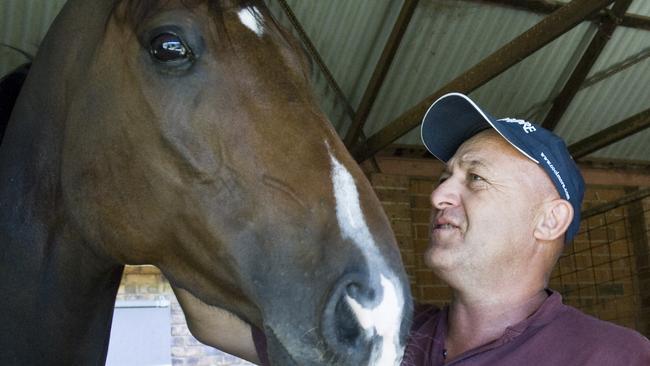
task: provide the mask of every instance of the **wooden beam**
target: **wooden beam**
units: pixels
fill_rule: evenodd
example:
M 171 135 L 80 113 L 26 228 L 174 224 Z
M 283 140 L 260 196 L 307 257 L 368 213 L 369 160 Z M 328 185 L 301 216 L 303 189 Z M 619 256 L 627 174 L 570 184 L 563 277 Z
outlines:
M 638 168 L 627 168 L 623 165 L 618 165 L 614 167 L 593 165 L 589 162 L 580 162 L 579 167 L 587 185 L 601 185 L 621 187 L 650 187 L 650 167 Z M 427 177 L 433 179 L 438 179 L 444 168 L 444 164 L 435 158 L 424 158 L 411 156 L 401 157 L 376 154 L 375 159 L 381 173 L 385 174 L 423 177 Z
M 543 0 L 473 0 L 479 2 L 496 4 L 510 7 L 522 10 L 543 14 L 549 14 L 566 5 L 564 3 L 559 1 Z M 650 17 L 634 14 L 627 13 L 622 16 L 620 26 L 644 30 L 650 30 Z M 608 17 L 608 12 L 604 10 L 587 17 L 587 20 L 594 21 L 599 21 L 603 18 Z
M 611 12 L 611 17 L 605 19 L 601 22 L 595 35 L 559 94 L 554 98 L 553 105 L 542 123 L 542 126 L 552 131 L 557 125 L 573 100 L 580 89 L 590 71 L 607 44 L 620 21 L 620 19 L 630 6 L 632 0 L 617 0 L 614 5 Z
M 629 193 L 624 196 L 619 198 L 614 201 L 586 210 L 581 213 L 581 220 L 598 215 L 613 209 L 630 203 L 638 201 L 646 197 L 650 196 L 650 186 L 645 188 L 636 190 L 631 193 Z
M 454 91 L 468 93 L 478 88 L 528 56 L 565 33 L 590 15 L 613 2 L 615 0 L 575 0 L 543 19 L 537 24 L 480 62 L 404 113 L 381 130 L 369 138 L 364 145 L 354 149 L 353 154 L 358 161 L 363 161 L 408 132 L 420 124 L 423 115 L 432 102 L 444 94 Z
M 571 154 L 577 160 L 591 153 L 650 127 L 650 109 L 646 110 L 626 119 L 600 131 L 573 144 L 568 147 Z
M 484 3 L 488 3 L 500 5 L 522 10 L 533 12 L 541 14 L 549 14 L 559 9 L 566 4 L 558 1 L 540 0 L 474 0 L 477 2 Z
M 401 10 L 369 82 L 353 120 L 344 140 L 346 145 L 349 149 L 356 143 L 359 138 L 361 132 L 382 85 L 403 37 L 410 22 L 415 9 L 419 0 L 405 0 L 402 6 Z
M 638 29 L 645 30 L 650 30 L 650 17 L 633 14 L 626 14 L 622 19 L 621 26 Z

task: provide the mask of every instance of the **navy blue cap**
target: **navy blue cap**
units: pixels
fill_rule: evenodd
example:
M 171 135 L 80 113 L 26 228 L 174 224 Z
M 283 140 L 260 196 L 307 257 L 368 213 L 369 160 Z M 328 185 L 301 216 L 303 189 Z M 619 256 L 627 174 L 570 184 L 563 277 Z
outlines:
M 561 198 L 566 200 L 572 205 L 574 213 L 573 219 L 566 232 L 565 241 L 569 243 L 578 231 L 580 224 L 580 215 L 581 205 L 584 194 L 584 180 L 564 141 L 552 132 L 540 126 L 524 120 L 511 118 L 496 119 L 484 111 L 465 95 L 458 93 L 450 93 L 441 97 L 433 103 L 424 116 L 421 131 L 422 141 L 430 153 L 445 163 L 453 156 L 461 144 L 479 132 L 492 127 L 507 141 L 520 152 L 541 167 L 547 174 L 555 186 Z

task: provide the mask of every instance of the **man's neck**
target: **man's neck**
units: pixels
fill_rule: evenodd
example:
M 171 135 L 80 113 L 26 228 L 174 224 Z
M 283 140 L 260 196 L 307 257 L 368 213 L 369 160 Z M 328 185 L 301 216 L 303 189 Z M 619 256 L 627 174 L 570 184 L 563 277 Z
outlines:
M 452 359 L 465 352 L 489 343 L 501 337 L 507 327 L 515 325 L 532 315 L 542 304 L 549 295 L 541 288 L 515 294 L 507 293 L 500 296 L 494 293 L 481 298 L 468 296 L 458 291 L 454 291 L 454 297 L 450 305 L 448 315 L 448 329 L 445 341 L 446 359 Z

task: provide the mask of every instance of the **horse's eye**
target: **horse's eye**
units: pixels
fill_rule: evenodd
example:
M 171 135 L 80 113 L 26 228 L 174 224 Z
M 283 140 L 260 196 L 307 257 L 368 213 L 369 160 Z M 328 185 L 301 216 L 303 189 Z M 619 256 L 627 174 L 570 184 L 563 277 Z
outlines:
M 163 33 L 156 36 L 151 40 L 150 47 L 150 54 L 157 60 L 163 62 L 167 62 L 187 60 L 192 58 L 192 53 L 179 36 L 171 33 Z

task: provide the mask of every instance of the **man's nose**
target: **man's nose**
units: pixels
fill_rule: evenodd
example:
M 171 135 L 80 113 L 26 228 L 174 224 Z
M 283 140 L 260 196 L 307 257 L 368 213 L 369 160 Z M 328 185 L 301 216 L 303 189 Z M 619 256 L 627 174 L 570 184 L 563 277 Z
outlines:
M 431 201 L 432 205 L 435 209 L 440 210 L 450 207 L 457 206 L 460 201 L 458 190 L 454 183 L 451 179 L 447 179 L 439 184 L 433 191 L 431 195 Z

